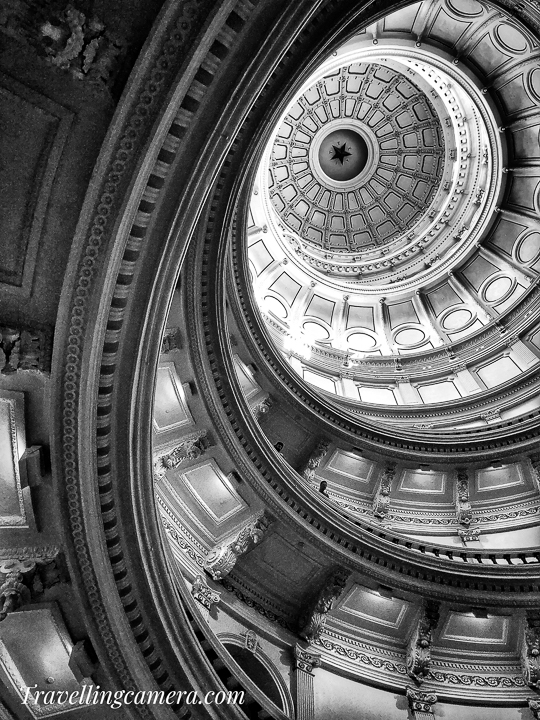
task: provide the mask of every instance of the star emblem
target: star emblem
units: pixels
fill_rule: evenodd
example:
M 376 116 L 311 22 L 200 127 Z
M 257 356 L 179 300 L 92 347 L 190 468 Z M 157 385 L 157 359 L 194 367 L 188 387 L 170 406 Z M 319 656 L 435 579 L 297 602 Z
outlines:
M 345 159 L 353 154 L 348 152 L 346 148 L 346 143 L 341 144 L 337 143 L 336 145 L 332 145 L 332 149 L 333 153 L 331 160 L 338 160 L 343 166 Z

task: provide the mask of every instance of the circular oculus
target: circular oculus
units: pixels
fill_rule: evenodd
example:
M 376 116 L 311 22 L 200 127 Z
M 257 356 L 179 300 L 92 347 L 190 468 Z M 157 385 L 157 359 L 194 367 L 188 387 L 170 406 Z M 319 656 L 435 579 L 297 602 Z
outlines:
M 318 159 L 321 169 L 333 181 L 346 181 L 351 180 L 360 174 L 365 167 L 368 159 L 368 146 L 360 134 L 349 128 L 333 130 L 322 141 L 318 153 Z

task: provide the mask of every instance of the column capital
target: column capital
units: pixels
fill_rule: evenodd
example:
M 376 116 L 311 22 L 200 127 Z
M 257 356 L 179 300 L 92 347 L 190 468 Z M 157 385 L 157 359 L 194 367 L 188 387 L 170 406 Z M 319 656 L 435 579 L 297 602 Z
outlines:
M 437 701 L 437 697 L 435 693 L 429 692 L 422 692 L 410 686 L 406 686 L 406 695 L 409 702 L 409 707 L 416 718 L 420 712 L 421 715 L 433 715 L 433 706 Z
M 206 610 L 210 611 L 212 605 L 220 603 L 221 593 L 210 588 L 205 579 L 202 575 L 197 575 L 193 582 L 191 593 L 195 600 L 199 602 Z
M 313 670 L 321 666 L 321 654 L 314 652 L 309 648 L 303 648 L 298 642 L 294 647 L 293 651 L 294 655 L 295 669 L 300 670 L 306 673 L 313 674 Z

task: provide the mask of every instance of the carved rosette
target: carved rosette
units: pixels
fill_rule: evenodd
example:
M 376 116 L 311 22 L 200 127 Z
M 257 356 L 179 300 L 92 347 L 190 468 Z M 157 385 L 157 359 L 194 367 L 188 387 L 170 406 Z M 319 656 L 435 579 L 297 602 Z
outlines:
M 409 703 L 409 707 L 415 718 L 420 718 L 433 717 L 433 706 L 437 701 L 437 696 L 433 693 L 422 692 L 408 685 L 405 692 Z
M 181 333 L 179 328 L 175 327 L 166 328 L 163 338 L 162 342 L 161 351 L 162 354 L 171 352 L 173 350 L 181 348 Z
M 540 635 L 539 628 L 529 619 L 527 619 L 524 636 L 521 657 L 523 677 L 528 685 L 540 691 Z
M 230 543 L 226 545 L 218 545 L 209 552 L 205 560 L 204 568 L 211 576 L 215 580 L 221 580 L 229 574 L 240 556 L 244 555 L 251 551 L 262 539 L 272 521 L 272 519 L 263 511 L 242 529 L 234 540 Z
M 22 559 L 5 559 L 0 561 L 0 621 L 4 620 L 9 613 L 16 610 L 40 596 L 43 591 L 62 581 L 60 566 L 60 557 L 58 553 L 51 556 L 47 556 Z
M 415 680 L 418 684 L 422 683 L 429 673 L 431 659 L 432 631 L 436 628 L 439 618 L 439 603 L 429 602 L 423 608 L 417 625 L 410 639 L 407 650 L 407 672 L 409 676 Z
M 306 673 L 313 674 L 313 670 L 321 666 L 321 655 L 312 651 L 308 648 L 303 648 L 297 643 L 294 648 L 294 655 L 295 669 Z
M 46 371 L 50 370 L 52 347 L 52 333 L 47 330 L 24 327 L 10 327 L 0 326 L 0 370 L 2 374 L 11 374 L 20 371 Z
M 201 604 L 206 610 L 210 611 L 212 605 L 219 603 L 221 595 L 221 593 L 210 588 L 202 575 L 198 575 L 194 580 L 191 593 L 195 600 Z
M 327 452 L 329 447 L 329 442 L 325 440 L 320 440 L 314 451 L 306 462 L 306 464 L 301 473 L 302 477 L 309 482 L 314 481 L 316 470 L 318 468 Z
M 251 408 L 251 412 L 257 421 L 261 420 L 263 416 L 267 414 L 272 406 L 272 402 L 270 397 L 266 397 Z
M 252 630 L 247 630 L 244 637 L 244 648 L 248 650 L 254 654 L 257 650 L 259 644 L 258 639 L 256 633 Z
M 385 518 L 389 510 L 390 504 L 390 494 L 393 480 L 395 476 L 395 466 L 390 466 L 386 468 L 380 481 L 378 489 L 373 502 L 373 515 L 381 519 Z
M 338 568 L 332 574 L 314 599 L 308 605 L 305 611 L 301 612 L 299 623 L 299 636 L 309 642 L 314 642 L 320 639 L 326 623 L 327 616 L 337 600 L 341 595 L 351 572 L 342 568 Z
M 456 496 L 456 515 L 458 523 L 468 529 L 472 519 L 472 510 L 469 495 L 469 480 L 467 472 L 461 468 L 457 473 Z
M 189 460 L 195 460 L 202 456 L 209 446 L 206 430 L 202 430 L 187 437 L 170 452 L 160 457 L 155 461 L 154 468 L 154 475 L 155 479 L 164 477 L 168 469 L 178 467 L 185 462 Z

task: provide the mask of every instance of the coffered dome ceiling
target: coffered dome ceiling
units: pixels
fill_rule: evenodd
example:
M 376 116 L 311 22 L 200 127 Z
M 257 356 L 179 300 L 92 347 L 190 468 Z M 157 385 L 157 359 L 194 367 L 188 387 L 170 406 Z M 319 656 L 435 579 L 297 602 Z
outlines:
M 349 263 L 358 255 L 369 249 L 387 247 L 420 222 L 434 202 L 444 169 L 444 134 L 437 114 L 427 96 L 402 74 L 391 68 L 376 64 L 360 63 L 339 69 L 307 89 L 289 111 L 278 132 L 272 148 L 269 187 L 273 206 L 289 230 L 296 231 L 307 247 L 329 252 Z
M 448 1 L 412 5 L 365 29 L 332 54 L 302 87 L 279 122 L 262 161 L 253 192 L 248 230 L 249 261 L 256 300 L 273 341 L 302 378 L 349 409 L 399 424 L 463 427 L 479 426 L 536 411 L 538 404 L 530 383 L 539 359 L 537 280 L 540 261 L 539 182 L 540 178 L 538 46 L 534 38 L 515 22 L 474 1 L 462 6 Z

